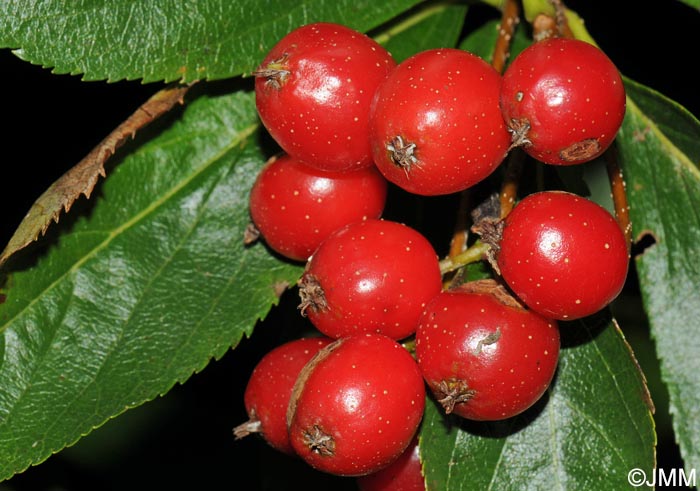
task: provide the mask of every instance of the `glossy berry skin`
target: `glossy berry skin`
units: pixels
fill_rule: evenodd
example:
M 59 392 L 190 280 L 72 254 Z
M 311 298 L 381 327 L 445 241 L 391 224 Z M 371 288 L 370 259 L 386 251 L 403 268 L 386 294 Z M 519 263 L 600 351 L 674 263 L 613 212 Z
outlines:
M 532 44 L 517 56 L 504 72 L 500 100 L 503 117 L 515 135 L 514 142 L 523 136 L 526 140 L 522 148 L 530 155 L 536 159 L 549 164 L 562 165 L 580 164 L 598 157 L 609 147 L 615 138 L 624 118 L 626 104 L 625 91 L 621 77 L 616 67 L 603 51 L 588 43 L 576 39 L 554 38 Z
M 510 145 L 510 137 L 499 110 L 500 74 L 484 60 L 469 52 L 456 49 L 431 49 L 419 53 L 403 61 L 377 89 L 370 113 L 372 151 L 376 165 L 389 181 L 412 193 L 422 195 L 441 195 L 459 192 L 476 184 L 491 174 L 504 158 Z
M 286 415 L 293 387 L 303 367 L 317 353 L 333 341 L 328 337 L 313 337 L 296 339 L 285 343 L 271 350 L 257 363 L 248 381 L 244 394 L 244 403 L 249 417 L 249 421 L 234 428 L 234 434 L 238 440 L 252 433 L 259 433 L 271 447 L 290 455 L 294 454 L 287 432 Z
M 614 217 L 604 208 L 592 201 L 574 194 L 560 191 L 546 191 L 529 195 L 519 202 L 505 220 L 496 260 L 503 278 L 515 294 L 533 310 L 551 318 L 572 320 L 593 314 L 606 306 L 617 297 L 624 285 L 628 271 L 629 259 L 625 237 Z
M 325 170 L 340 171 L 372 166 L 368 122 L 371 99 L 378 84 L 383 81 L 396 64 L 387 50 L 364 34 L 342 25 L 321 22 L 302 26 L 285 35 L 269 52 L 256 72 L 255 88 L 257 109 L 262 122 L 273 138 L 287 153 L 309 164 Z
M 367 220 L 349 225 L 337 231 L 322 243 L 309 260 L 299 283 L 302 311 L 321 332 L 334 339 L 365 332 L 377 332 L 398 340 L 413 334 L 425 304 L 442 289 L 442 281 L 437 254 L 428 240 L 416 230 L 404 224 L 387 220 Z
M 375 168 L 371 167 L 345 172 L 323 171 L 305 164 L 287 155 L 283 155 L 265 164 L 252 187 L 249 201 L 251 218 L 255 226 L 270 247 L 287 258 L 305 262 L 323 240 L 338 229 L 350 223 L 380 217 L 385 205 L 387 193 L 387 182 Z
M 425 401 L 425 386 L 416 362 L 406 349 L 394 340 L 380 334 L 365 334 L 340 339 L 322 350 L 316 358 L 310 362 L 299 377 L 290 404 L 288 416 L 288 429 L 293 448 L 300 457 L 317 470 L 341 476 L 358 476 L 376 472 L 394 462 L 409 446 L 422 419 Z
M 416 359 L 430 389 L 447 412 L 472 420 L 493 421 L 512 417 L 523 412 L 539 400 L 551 383 L 558 363 L 560 337 L 557 323 L 516 305 L 502 302 L 493 294 L 455 290 L 442 292 L 428 305 L 416 333 Z
M 359 491 L 426 491 L 424 475 L 422 473 L 422 465 L 420 459 L 420 453 L 418 443 L 418 439 L 416 437 L 400 457 L 388 466 L 377 472 L 356 478 Z

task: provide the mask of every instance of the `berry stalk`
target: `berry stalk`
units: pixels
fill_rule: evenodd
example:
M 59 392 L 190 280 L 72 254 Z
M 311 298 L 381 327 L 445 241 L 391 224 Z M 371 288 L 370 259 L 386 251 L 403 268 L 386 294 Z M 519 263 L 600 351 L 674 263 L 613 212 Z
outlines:
M 613 145 L 607 149 L 604 155 L 608 176 L 610 183 L 615 215 L 616 218 L 625 236 L 628 252 L 630 251 L 632 240 L 632 225 L 629 214 L 629 205 L 626 192 L 626 185 L 621 168 L 618 161 L 616 148 Z
M 499 28 L 499 35 L 497 39 L 491 65 L 500 73 L 504 71 L 506 63 L 510 55 L 510 45 L 516 28 L 520 21 L 520 9 L 517 1 L 513 0 L 507 0 L 503 3 L 501 21 Z

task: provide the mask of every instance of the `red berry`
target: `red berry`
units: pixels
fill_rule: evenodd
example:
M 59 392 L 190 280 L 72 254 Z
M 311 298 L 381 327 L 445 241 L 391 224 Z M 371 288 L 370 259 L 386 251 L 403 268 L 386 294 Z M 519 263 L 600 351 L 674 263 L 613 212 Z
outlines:
M 406 349 L 394 340 L 380 334 L 364 334 L 340 339 L 323 349 L 307 366 L 299 377 L 289 406 L 288 421 L 290 440 L 297 454 L 310 465 L 320 471 L 343 476 L 357 476 L 376 472 L 392 463 L 403 453 L 413 439 L 423 415 L 425 400 L 424 383 L 416 362 Z
M 420 315 L 426 303 L 442 289 L 442 280 L 437 254 L 428 240 L 416 230 L 401 223 L 385 220 L 368 220 L 349 225 L 337 231 L 322 243 L 312 256 L 300 281 L 301 310 L 319 330 L 330 337 L 337 338 L 364 332 L 377 332 L 398 340 L 414 333 Z
M 469 52 L 456 49 L 434 49 L 421 52 L 402 62 L 378 88 L 371 109 L 371 141 L 375 163 L 388 180 L 412 193 L 423 195 L 441 195 L 461 191 L 479 182 L 491 174 L 504 158 L 510 145 L 510 138 L 499 109 L 500 74 L 484 60 Z
M 318 351 L 332 342 L 330 338 L 322 337 L 292 340 L 275 348 L 263 357 L 254 368 L 244 392 L 244 403 L 249 417 L 248 421 L 234 428 L 234 434 L 238 440 L 252 433 L 259 433 L 269 445 L 282 452 L 292 455 L 294 452 L 289 440 L 286 421 L 286 414 L 293 387 L 303 367 Z
M 399 458 L 388 466 L 377 472 L 356 478 L 359 491 L 424 491 L 426 490 L 424 477 L 422 473 L 422 468 L 418 443 L 418 439 L 414 438 L 410 445 Z
M 272 249 L 290 259 L 305 261 L 325 238 L 338 229 L 350 223 L 370 218 L 379 218 L 383 212 L 387 193 L 387 182 L 375 168 L 369 167 L 349 172 L 337 172 L 323 171 L 307 165 L 286 154 L 267 163 L 255 181 L 250 194 L 250 212 L 253 223 L 267 243 Z
M 553 38 L 532 44 L 515 58 L 504 73 L 500 101 L 503 117 L 513 133 L 514 144 L 524 143 L 523 148 L 529 155 L 545 163 L 564 165 L 578 164 L 592 160 L 603 153 L 612 143 L 622 123 L 625 112 L 625 91 L 621 77 L 615 65 L 600 49 L 584 41 L 562 38 Z
M 529 307 L 545 316 L 557 319 L 577 319 L 597 312 L 617 297 L 624 285 L 628 271 L 629 259 L 625 237 L 614 217 L 605 209 L 591 200 L 567 192 L 547 191 L 529 195 L 519 202 L 505 219 L 496 259 L 503 278 L 515 294 Z
M 532 406 L 549 387 L 558 363 L 559 347 L 559 331 L 556 323 L 518 305 L 502 288 L 495 287 L 495 282 L 486 279 L 485 282 L 466 283 L 461 289 L 444 291 L 428 305 L 416 333 L 416 359 L 428 385 L 447 412 L 472 420 L 498 420 L 515 416 Z
M 340 171 L 372 166 L 368 126 L 369 108 L 374 91 L 396 64 L 389 52 L 369 37 L 346 26 L 330 23 L 314 23 L 297 28 L 282 38 L 267 55 L 256 72 L 255 88 L 257 109 L 263 124 L 281 147 L 288 153 L 309 164 L 325 170 Z

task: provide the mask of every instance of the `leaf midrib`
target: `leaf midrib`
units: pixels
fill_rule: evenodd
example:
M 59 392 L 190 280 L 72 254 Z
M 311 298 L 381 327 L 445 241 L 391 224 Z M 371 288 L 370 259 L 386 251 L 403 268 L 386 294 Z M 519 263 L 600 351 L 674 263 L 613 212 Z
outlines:
M 50 291 L 63 281 L 66 277 L 78 270 L 85 263 L 106 247 L 114 240 L 126 231 L 156 210 L 189 184 L 232 149 L 241 143 L 258 129 L 260 125 L 256 123 L 243 128 L 229 144 L 224 147 L 185 179 L 165 193 L 158 199 L 151 202 L 148 206 L 118 227 L 111 231 L 104 240 L 89 251 L 62 274 L 49 284 L 40 292 L 22 309 L 9 319 L 5 323 L 0 329 L 0 333 L 4 332 L 14 321 L 32 308 L 46 293 Z
M 198 214 L 198 218 L 193 221 L 192 225 L 181 238 L 178 244 L 173 250 L 171 254 L 163 260 L 157 271 L 150 277 L 140 298 L 134 305 L 128 317 L 123 321 L 119 336 L 115 340 L 110 348 L 104 356 L 105 360 L 109 358 L 119 344 L 124 335 L 128 330 L 128 326 L 132 319 L 133 313 L 141 303 L 146 293 L 169 264 L 181 249 L 182 246 L 195 229 L 205 208 L 206 198 Z M 90 382 L 85 384 L 74 400 L 78 399 L 82 394 L 86 392 L 90 385 L 95 383 L 104 367 L 103 362 L 91 378 Z M 55 424 L 62 420 L 62 416 L 70 409 L 70 405 L 66 405 L 60 414 L 57 415 L 53 423 L 46 428 L 44 434 L 51 434 L 51 431 Z M 211 186 L 207 194 L 209 196 L 216 185 L 216 181 Z M 172 357 L 168 367 L 171 365 L 178 351 L 176 350 Z M 192 331 L 197 330 L 195 325 Z M 95 386 L 99 391 L 99 385 Z M 184 345 L 188 341 L 183 341 Z M 202 325 L 201 322 L 196 325 Z M 212 161 L 217 161 L 217 158 Z
M 26 312 L 47 293 L 63 281 L 66 277 L 79 268 L 88 260 L 106 247 L 121 234 L 156 210 L 184 188 L 191 182 L 226 155 L 229 151 L 240 144 L 257 129 L 259 125 L 253 124 L 241 130 L 231 142 L 210 158 L 192 174 L 159 198 L 123 224 L 112 231 L 103 242 L 96 246 L 43 290 L 26 306 L 10 319 L 6 323 L 2 330 L 9 326 L 19 317 Z M 13 407 L 16 407 L 23 398 L 31 384 L 27 384 L 20 393 L 14 398 Z M 80 393 L 85 391 L 90 384 L 86 384 Z M 59 416 L 55 421 L 61 420 Z M 66 406 L 65 411 L 70 408 Z

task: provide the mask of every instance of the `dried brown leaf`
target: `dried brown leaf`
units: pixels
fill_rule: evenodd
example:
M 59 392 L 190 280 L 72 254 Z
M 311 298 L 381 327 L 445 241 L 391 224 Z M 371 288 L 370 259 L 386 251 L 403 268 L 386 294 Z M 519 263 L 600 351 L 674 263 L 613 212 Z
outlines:
M 192 85 L 171 85 L 157 92 L 116 128 L 77 164 L 51 185 L 34 203 L 18 227 L 0 256 L 0 265 L 4 264 L 8 258 L 45 234 L 52 222 L 58 222 L 63 211 L 68 212 L 75 201 L 83 194 L 88 200 L 100 176 L 105 177 L 105 163 L 128 138 L 134 136 L 136 132 L 170 110 L 178 103 L 182 104 L 186 93 Z

